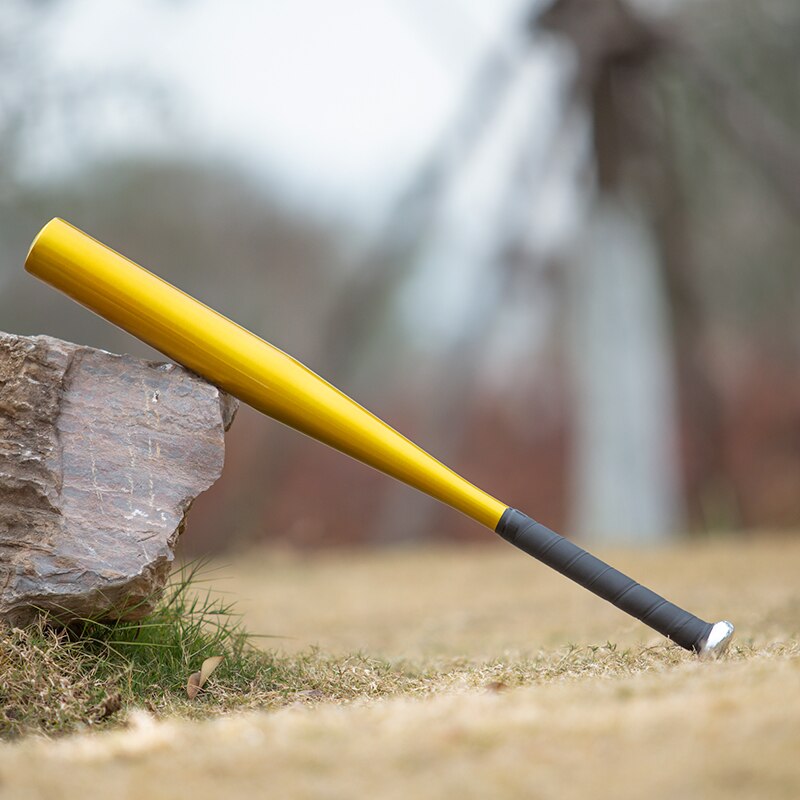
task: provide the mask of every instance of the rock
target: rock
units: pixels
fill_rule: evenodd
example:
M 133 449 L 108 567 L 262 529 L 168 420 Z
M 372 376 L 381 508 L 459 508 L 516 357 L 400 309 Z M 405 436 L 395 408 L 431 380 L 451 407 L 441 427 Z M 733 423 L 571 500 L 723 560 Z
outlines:
M 168 576 L 174 547 L 193 499 L 218 479 L 224 462 L 224 433 L 235 415 L 236 401 L 184 368 L 105 352 L 44 336 L 24 337 L 0 333 L 0 620 L 18 626 L 33 620 L 39 609 L 51 612 L 63 621 L 78 618 L 139 618 L 150 611 Z

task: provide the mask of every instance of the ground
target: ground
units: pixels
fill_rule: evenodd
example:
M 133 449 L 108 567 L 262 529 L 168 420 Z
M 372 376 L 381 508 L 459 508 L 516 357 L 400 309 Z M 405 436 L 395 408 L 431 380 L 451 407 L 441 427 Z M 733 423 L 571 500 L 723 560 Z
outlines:
M 130 713 L 125 728 L 53 739 L 31 738 L 0 746 L 0 795 L 17 798 L 251 797 L 356 798 L 660 798 L 799 798 L 800 782 L 800 537 L 721 538 L 654 551 L 606 551 L 599 554 L 674 601 L 711 620 L 730 618 L 737 626 L 735 645 L 724 661 L 704 662 L 664 643 L 656 634 L 500 541 L 477 547 L 334 553 L 309 557 L 265 551 L 241 554 L 215 575 L 215 585 L 237 596 L 249 629 L 281 637 L 260 642 L 293 657 L 317 645 L 308 662 L 339 671 L 335 680 L 353 691 L 299 690 L 268 707 L 205 720 L 157 719 L 144 710 Z

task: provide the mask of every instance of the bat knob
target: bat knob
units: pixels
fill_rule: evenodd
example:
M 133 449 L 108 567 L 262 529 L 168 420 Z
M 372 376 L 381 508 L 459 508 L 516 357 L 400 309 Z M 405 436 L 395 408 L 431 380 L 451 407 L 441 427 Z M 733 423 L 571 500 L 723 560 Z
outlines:
M 714 624 L 707 638 L 701 645 L 699 651 L 700 657 L 705 659 L 718 657 L 722 655 L 727 651 L 734 633 L 734 628 L 733 624 L 727 621 L 721 621 Z

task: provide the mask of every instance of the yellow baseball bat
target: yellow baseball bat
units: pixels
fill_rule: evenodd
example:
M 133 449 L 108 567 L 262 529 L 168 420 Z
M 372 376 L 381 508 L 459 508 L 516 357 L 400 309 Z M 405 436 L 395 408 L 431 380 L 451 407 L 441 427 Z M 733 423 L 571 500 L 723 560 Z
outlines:
M 24 265 L 26 270 L 116 325 L 260 411 L 426 493 L 460 511 L 522 549 L 688 649 L 701 653 L 720 652 L 728 644 L 734 628 L 728 623 L 710 624 L 675 606 L 562 537 L 468 482 L 292 357 L 57 217 L 44 226 L 33 242 Z

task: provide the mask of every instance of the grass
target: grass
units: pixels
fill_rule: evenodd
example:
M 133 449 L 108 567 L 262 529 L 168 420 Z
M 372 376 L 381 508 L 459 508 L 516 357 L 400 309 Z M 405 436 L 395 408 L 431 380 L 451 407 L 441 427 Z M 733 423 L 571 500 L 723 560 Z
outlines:
M 362 652 L 324 653 L 314 646 L 298 651 L 265 650 L 256 646 L 258 637 L 246 631 L 234 603 L 204 585 L 215 581 L 210 567 L 199 562 L 183 566 L 173 575 L 159 604 L 149 616 L 134 622 L 79 621 L 66 628 L 52 624 L 45 616 L 27 629 L 11 628 L 0 639 L 0 737 L 11 739 L 34 733 L 51 737 L 88 729 L 105 729 L 125 723 L 127 711 L 141 707 L 157 717 L 181 716 L 196 719 L 244 709 L 275 709 L 294 702 L 314 703 L 397 696 L 423 696 L 448 689 L 485 688 L 495 691 L 589 673 L 619 674 L 645 670 L 656 664 L 678 663 L 687 657 L 680 649 L 664 644 L 634 651 L 611 644 L 583 646 L 567 645 L 554 652 L 479 661 L 465 657 L 439 657 L 421 661 L 379 658 Z M 190 699 L 185 688 L 190 675 L 200 670 L 205 659 L 222 655 L 222 662 L 197 697 Z
M 124 724 L 129 709 L 141 708 L 158 717 L 180 716 L 199 719 L 241 709 L 281 707 L 294 702 L 314 703 L 395 696 L 422 696 L 449 688 L 486 688 L 495 691 L 592 671 L 620 672 L 646 669 L 654 663 L 676 663 L 685 657 L 680 650 L 664 644 L 635 654 L 612 645 L 581 647 L 567 645 L 562 651 L 525 659 L 498 659 L 477 663 L 467 658 L 439 658 L 423 663 L 371 657 L 363 653 L 323 654 L 316 646 L 288 654 L 257 648 L 255 636 L 245 630 L 234 603 L 201 584 L 213 580 L 200 562 L 185 566 L 174 574 L 154 612 L 137 622 L 80 621 L 66 628 L 52 624 L 45 616 L 29 628 L 5 631 L 0 643 L 0 737 L 12 739 L 32 733 L 55 736 L 88 729 L 102 729 Z M 185 692 L 189 676 L 200 669 L 205 659 L 220 655 L 224 659 L 194 700 Z
M 79 621 L 66 628 L 52 624 L 45 616 L 29 628 L 5 630 L 0 638 L 0 738 L 15 738 L 32 732 L 52 736 L 84 729 L 112 727 L 124 721 L 126 710 L 139 707 L 159 716 L 177 715 L 197 718 L 243 708 L 280 706 L 295 699 L 342 699 L 387 689 L 386 679 L 395 677 L 387 662 L 357 654 L 336 658 L 323 657 L 315 648 L 291 656 L 279 655 L 255 647 L 255 636 L 245 630 L 233 603 L 201 585 L 211 580 L 200 562 L 183 567 L 174 574 L 158 606 L 150 615 L 136 622 Z M 190 675 L 200 669 L 206 657 L 223 656 L 223 660 L 196 698 L 190 700 L 185 689 Z
M 339 553 L 310 557 L 264 551 L 245 553 L 230 566 L 237 607 L 197 581 L 177 580 L 152 622 L 58 634 L 44 627 L 14 633 L 0 649 L 0 685 L 28 698 L 27 713 L 18 701 L 10 721 L 14 732 L 43 732 L 0 747 L 0 795 L 29 798 L 108 796 L 127 798 L 262 796 L 325 798 L 375 797 L 648 798 L 800 798 L 800 538 L 708 541 L 652 551 L 619 550 L 601 555 L 678 602 L 710 618 L 730 617 L 737 625 L 737 639 L 725 660 L 706 663 L 668 644 L 646 628 L 500 543 L 496 546 Z M 222 647 L 229 655 L 194 702 L 186 697 L 185 678 Z M 244 629 L 281 633 L 281 638 L 247 638 Z M 105 700 L 118 692 L 120 709 L 108 713 Z

